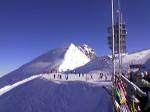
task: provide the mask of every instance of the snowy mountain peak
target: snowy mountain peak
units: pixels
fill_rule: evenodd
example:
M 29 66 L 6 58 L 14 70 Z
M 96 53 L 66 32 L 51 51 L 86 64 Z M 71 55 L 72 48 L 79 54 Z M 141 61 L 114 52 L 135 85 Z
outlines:
M 75 44 L 71 43 L 70 42 L 69 48 L 75 47 Z
M 87 45 L 85 44 L 82 45 L 77 47 L 83 52 L 83 53 L 91 59 L 95 59 L 96 58 L 96 54 L 94 50 L 95 49 L 93 49 Z
M 69 47 L 68 48 L 68 49 L 65 54 L 64 59 L 62 63 L 59 67 L 59 71 L 63 71 L 72 70 L 80 66 L 82 66 L 89 62 L 90 60 L 90 58 L 81 51 L 80 50 L 80 49 L 73 44 L 71 43 Z
M 30 68 L 35 71 L 36 69 L 42 71 L 43 71 L 43 67 L 45 72 L 48 71 L 53 70 L 51 69 L 58 70 L 60 72 L 74 69 L 75 68 L 83 65 L 89 62 L 90 60 L 84 53 L 80 51 L 78 47 L 72 43 L 68 46 L 68 47 L 51 50 L 51 51 L 43 55 L 31 62 L 27 65 L 28 70 L 30 70 Z M 42 70 L 41 68 L 42 66 Z
M 72 43 L 68 46 L 67 52 L 69 50 L 74 50 L 76 47 L 76 45 Z
M 16 70 L 6 75 L 0 79 L 0 87 L 13 83 L 28 77 L 32 75 L 32 74 L 36 74 L 54 71 L 56 72 L 57 71 L 61 72 L 64 71 L 72 70 L 76 68 L 84 65 L 88 63 L 91 59 L 76 46 L 75 45 L 71 43 L 66 49 L 66 47 L 62 48 L 54 49 L 38 57 L 30 62 L 26 64 L 25 64 Z M 3 80 L 4 79 L 6 80 Z

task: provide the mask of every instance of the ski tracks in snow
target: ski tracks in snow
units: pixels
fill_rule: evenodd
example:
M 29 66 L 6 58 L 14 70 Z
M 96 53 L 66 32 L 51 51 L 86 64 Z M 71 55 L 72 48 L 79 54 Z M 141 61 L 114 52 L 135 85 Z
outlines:
M 36 78 L 41 77 L 41 75 L 34 75 L 30 77 L 18 82 L 11 85 L 8 85 L 0 89 L 0 96 L 4 94 L 5 93 L 6 93 L 16 87 L 30 81 Z

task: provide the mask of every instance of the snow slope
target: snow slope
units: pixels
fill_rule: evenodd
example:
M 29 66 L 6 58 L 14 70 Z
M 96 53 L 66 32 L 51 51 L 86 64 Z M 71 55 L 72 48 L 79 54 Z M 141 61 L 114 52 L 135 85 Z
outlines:
M 73 81 L 82 81 L 88 83 L 97 83 L 99 85 L 106 85 L 104 86 L 110 85 L 112 84 L 111 79 L 111 77 L 108 77 L 106 81 L 105 78 L 99 78 L 99 75 L 95 74 L 91 74 L 87 74 L 80 76 L 77 74 L 67 74 L 69 75 L 62 73 L 51 73 L 49 74 L 40 74 L 31 76 L 23 80 L 17 82 L 11 85 L 7 85 L 2 88 L 0 88 L 0 96 L 15 88 L 16 87 L 28 82 L 32 80 L 40 77 L 41 78 L 53 81 L 54 82 L 60 83 L 70 81 L 70 82 Z M 94 77 L 91 80 L 91 75 Z M 68 79 L 66 79 L 66 76 L 68 76 Z M 61 75 L 61 78 L 58 76 Z M 55 79 L 54 77 L 55 74 Z
M 85 75 L 79 78 L 75 73 L 74 75 L 70 74 L 69 78 L 66 82 L 66 75 L 63 74 L 61 80 L 56 78 L 54 79 L 54 74 L 45 74 L 52 70 L 65 71 L 72 70 L 77 72 L 92 73 L 103 72 L 107 74 L 111 72 L 112 68 L 112 64 L 111 59 L 107 56 L 92 58 L 95 54 L 92 49 L 85 45 L 78 47 L 71 43 L 67 48 L 55 49 L 43 55 L 24 65 L 15 71 L 12 72 L 1 78 L 0 79 L 0 112 L 112 112 L 112 107 L 111 96 L 107 92 L 102 86 L 111 86 L 111 82 L 99 82 L 98 76 L 94 75 L 93 76 L 94 79 L 90 79 L 91 76 Z M 123 60 L 124 67 L 126 67 L 130 64 L 145 64 L 150 70 L 150 49 L 124 55 Z M 56 77 L 61 73 L 55 73 Z M 38 75 L 32 75 L 34 74 L 40 74 Z
M 95 59 L 90 61 L 90 62 L 83 66 L 79 67 L 74 70 L 77 72 L 87 72 L 85 73 L 94 72 L 99 72 L 97 73 L 101 72 L 109 74 L 112 70 L 112 66 L 111 57 L 109 56 L 100 56 L 102 57 L 98 57 Z M 134 64 L 143 64 L 147 67 L 145 68 L 150 70 L 150 49 L 146 49 L 148 50 L 144 50 L 136 52 L 129 54 L 124 54 L 123 57 L 123 69 L 126 71 L 128 69 L 129 65 Z M 118 70 L 118 63 L 116 59 L 117 64 L 116 62 L 116 70 Z
M 87 56 L 78 49 L 79 48 L 75 46 L 75 45 L 71 43 L 67 48 L 55 49 L 51 51 L 50 52 L 43 55 L 22 67 L 24 70 L 25 71 L 29 71 L 33 72 L 38 71 L 36 72 L 40 71 L 44 72 L 45 71 L 49 71 L 53 69 L 55 69 L 61 72 L 61 71 L 65 71 L 69 69 L 71 70 L 75 68 L 83 65 L 89 62 L 90 60 Z
M 123 63 L 126 64 L 133 64 L 131 63 L 136 64 L 142 64 L 146 63 L 147 60 L 150 59 L 150 49 L 146 49 L 148 50 L 144 50 L 130 54 L 125 55 L 123 59 Z
M 145 64 L 147 72 L 148 71 L 150 71 L 150 57 L 146 62 Z
M 21 85 L 22 84 L 23 84 L 32 80 L 41 76 L 42 75 L 34 75 L 21 81 L 15 83 L 11 85 L 8 85 L 0 89 L 0 96 L 11 90 L 16 87 Z
M 138 64 L 140 64 L 145 65 L 146 69 L 145 67 L 146 70 L 150 68 L 150 61 L 149 63 L 150 57 L 150 49 L 146 49 L 148 50 L 144 50 L 129 54 L 127 54 L 123 57 L 123 61 L 124 67 L 125 68 L 127 69 L 129 65 Z
M 90 61 L 90 62 L 83 66 L 76 68 L 75 71 L 80 73 L 81 72 L 87 73 L 92 72 L 101 72 L 110 73 L 112 68 L 112 64 L 111 60 L 108 56 L 104 56 L 102 57 L 98 57 L 95 59 Z
M 73 44 L 71 44 L 67 52 L 66 53 L 63 61 L 59 68 L 59 71 L 63 71 L 72 70 L 80 66 L 82 66 L 89 62 L 90 60 L 85 54 L 78 49 L 78 47 L 77 47 Z
M 29 81 L 17 86 L 10 91 L 0 96 L 0 112 L 111 112 L 112 110 L 112 104 L 111 97 L 107 92 L 102 86 L 102 85 L 87 83 L 78 81 L 68 82 L 55 83 L 55 81 L 53 82 L 47 79 L 46 77 L 44 78 L 37 77 Z
M 38 73 L 48 72 L 52 70 L 64 71 L 69 70 L 75 69 L 75 68 L 83 65 L 89 62 L 90 60 L 90 58 L 83 53 L 80 49 L 73 44 L 70 44 L 69 46 L 65 48 L 55 49 L 42 55 L 30 62 L 22 66 L 18 69 L 6 75 L 1 78 L 0 79 L 0 88 L 6 85 L 11 84 L 18 81 L 22 80 L 27 77 L 28 77 L 34 74 L 40 74 Z

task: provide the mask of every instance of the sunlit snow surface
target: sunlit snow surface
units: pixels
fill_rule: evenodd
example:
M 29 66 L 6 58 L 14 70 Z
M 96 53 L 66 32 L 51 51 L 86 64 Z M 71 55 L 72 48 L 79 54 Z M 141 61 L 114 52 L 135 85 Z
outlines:
M 80 66 L 82 66 L 89 62 L 90 60 L 84 53 L 80 51 L 78 47 L 77 47 L 73 44 L 71 44 L 68 49 L 64 57 L 64 59 L 62 63 L 59 67 L 59 71 L 63 71 L 72 70 Z
M 53 76 L 52 75 L 50 76 L 45 74 L 45 75 L 34 76 L 34 79 L 33 76 L 19 82 L 21 84 L 14 87 L 12 84 L 10 87 L 4 94 L 0 96 L 0 112 L 111 112 L 112 110 L 112 104 L 111 97 L 107 92 L 102 86 L 111 86 L 111 82 L 107 82 L 103 81 L 102 82 L 94 81 L 91 80 L 85 81 L 83 77 L 81 82 L 79 78 L 75 80 L 67 81 L 64 79 L 58 79 L 52 80 Z M 3 89 L 0 89 L 0 93 L 1 91 Z M 74 76 L 71 77 L 75 77 L 75 74 Z
M 82 51 L 75 46 L 76 45 L 71 44 L 68 48 L 59 49 L 55 49 L 43 55 L 24 65 L 18 69 L 6 75 L 0 79 L 0 112 L 112 112 L 112 104 L 111 97 L 103 86 L 111 87 L 111 81 L 106 81 L 104 76 L 100 81 L 98 74 L 103 73 L 108 75 L 107 79 L 110 80 L 111 78 L 110 73 L 112 69 L 112 63 L 110 58 L 106 56 L 102 57 L 98 57 L 94 60 L 90 60 L 84 53 L 86 51 L 90 52 L 93 51 L 89 49 L 85 49 Z M 123 59 L 124 68 L 128 68 L 130 64 L 146 64 L 146 68 L 150 68 L 150 50 L 145 50 L 130 54 L 124 54 Z M 54 78 L 54 74 L 42 74 L 50 72 L 51 69 L 60 70 L 75 69 L 78 74 L 69 74 L 68 80 L 66 80 L 66 74 L 63 74 L 60 80 L 59 73 L 55 74 L 55 80 Z M 41 74 L 39 75 L 33 75 L 34 74 Z M 85 73 L 89 73 L 87 76 Z M 91 78 L 91 73 L 93 74 Z M 84 73 L 83 75 L 80 73 Z
M 146 49 L 148 50 L 145 50 L 133 53 L 125 55 L 123 58 L 123 63 L 126 64 L 126 63 L 131 64 L 145 64 L 148 59 L 150 59 L 150 49 Z

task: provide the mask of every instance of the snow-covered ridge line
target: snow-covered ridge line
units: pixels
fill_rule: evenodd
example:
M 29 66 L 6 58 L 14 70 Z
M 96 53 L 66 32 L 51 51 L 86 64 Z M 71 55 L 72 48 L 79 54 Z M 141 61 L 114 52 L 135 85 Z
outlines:
M 11 85 L 8 85 L 0 89 L 0 96 L 9 91 L 18 86 L 30 81 L 36 78 L 41 77 L 41 73 L 40 75 L 34 75 L 30 77 L 18 82 Z
M 88 83 L 94 83 L 92 84 L 99 83 L 98 85 L 103 85 L 104 81 L 106 85 L 110 85 L 111 83 L 111 78 L 110 74 L 109 77 L 108 75 L 106 80 L 106 77 L 107 76 L 104 76 L 100 78 L 100 75 L 98 74 L 80 74 L 80 77 L 79 74 L 70 74 L 66 75 L 68 74 L 53 73 L 51 74 L 44 74 L 40 77 L 43 78 L 47 80 L 50 80 L 57 83 L 61 83 L 69 81 L 69 82 L 73 81 L 71 82 L 75 81 L 73 82 L 78 81 L 80 81 Z M 61 79 L 60 77 L 61 75 Z
M 128 53 L 128 55 L 135 54 L 142 52 L 149 52 L 150 50 L 150 48 L 146 48 L 148 49 L 144 49 L 135 51 Z
M 59 83 L 67 81 L 82 81 L 88 83 L 99 83 L 98 85 L 110 85 L 111 84 L 110 79 L 111 81 L 111 76 L 107 77 L 107 82 L 105 82 L 106 81 L 105 77 L 104 77 L 100 79 L 99 80 L 99 75 L 97 74 L 92 74 L 92 78 L 91 79 L 91 74 L 88 74 L 79 76 L 79 74 L 72 74 L 66 75 L 68 74 L 55 73 L 51 73 L 53 74 L 44 74 L 34 75 L 30 77 L 15 83 L 11 85 L 8 85 L 0 89 L 0 96 L 15 88 L 16 87 L 28 82 L 39 77 L 43 78 L 47 80 L 50 80 L 57 83 L 59 82 Z M 60 80 L 60 76 L 61 74 L 61 78 Z M 68 79 L 65 78 L 68 77 Z M 55 74 L 55 79 L 54 77 Z M 104 82 L 106 83 L 104 84 L 104 83 Z

